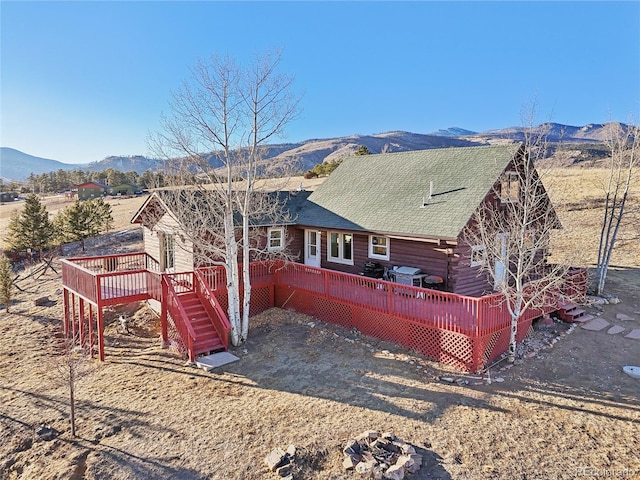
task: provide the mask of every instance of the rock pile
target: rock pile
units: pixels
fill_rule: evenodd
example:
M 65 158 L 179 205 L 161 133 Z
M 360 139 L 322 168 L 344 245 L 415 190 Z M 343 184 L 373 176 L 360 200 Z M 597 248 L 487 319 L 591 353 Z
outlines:
M 345 456 L 343 465 L 346 470 L 354 470 L 367 478 L 379 480 L 383 479 L 396 480 L 404 479 L 405 475 L 417 472 L 422 464 L 422 455 L 417 454 L 414 446 L 398 438 L 392 433 L 387 432 L 379 435 L 377 431 L 372 430 L 364 432 L 354 439 L 349 441 L 343 450 Z
M 293 480 L 294 478 L 292 473 L 291 473 L 294 462 L 296 452 L 296 448 L 294 445 L 290 445 L 285 452 L 280 448 L 276 448 L 269 453 L 264 459 L 265 464 L 270 471 L 274 472 L 286 480 Z

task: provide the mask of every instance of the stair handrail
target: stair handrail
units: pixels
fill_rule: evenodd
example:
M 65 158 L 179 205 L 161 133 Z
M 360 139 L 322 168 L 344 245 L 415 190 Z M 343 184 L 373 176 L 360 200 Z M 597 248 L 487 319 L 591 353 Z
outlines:
M 211 291 L 201 271 L 197 270 L 195 272 L 197 289 L 196 292 L 202 301 L 207 303 L 213 310 L 216 315 L 213 318 L 210 314 L 209 317 L 225 349 L 228 349 L 229 341 L 229 333 L 231 330 L 231 325 L 226 314 L 218 302 L 214 300 L 215 296 Z
M 188 339 L 182 338 L 182 340 L 187 342 L 187 348 L 190 361 L 195 361 L 194 348 L 194 342 L 196 335 L 194 330 L 182 305 L 177 298 L 177 294 L 170 279 L 171 274 L 163 274 L 163 282 L 165 282 L 167 289 L 167 308 L 175 322 L 180 322 L 180 325 L 175 325 L 181 337 L 183 337 L 183 329 L 186 329 Z

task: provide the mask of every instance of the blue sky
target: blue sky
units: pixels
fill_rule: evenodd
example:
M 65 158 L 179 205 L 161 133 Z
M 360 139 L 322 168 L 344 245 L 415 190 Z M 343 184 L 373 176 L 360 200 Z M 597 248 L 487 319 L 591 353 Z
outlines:
M 168 111 L 169 92 L 178 88 L 198 59 L 228 53 L 246 65 L 255 53 L 271 48 L 283 48 L 282 71 L 295 76 L 295 87 L 302 95 L 302 117 L 289 127 L 284 142 L 400 130 L 422 133 L 453 126 L 479 131 L 521 125 L 521 110 L 536 99 L 539 122 L 550 121 L 572 125 L 638 120 L 640 109 L 640 2 L 215 2 L 0 2 L 1 30 L 1 78 L 0 145 L 68 163 L 85 163 L 113 155 L 147 154 L 147 133 L 158 130 L 160 114 Z

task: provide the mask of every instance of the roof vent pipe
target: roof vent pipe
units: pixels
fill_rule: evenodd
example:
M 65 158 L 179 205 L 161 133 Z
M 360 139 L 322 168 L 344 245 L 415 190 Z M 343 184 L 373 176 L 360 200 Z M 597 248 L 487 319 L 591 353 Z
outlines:
M 421 208 L 427 207 L 426 206 L 429 200 L 431 200 L 431 199 L 433 195 L 433 181 L 430 181 L 429 195 L 428 198 L 425 199 L 424 194 L 423 192 L 423 198 Z

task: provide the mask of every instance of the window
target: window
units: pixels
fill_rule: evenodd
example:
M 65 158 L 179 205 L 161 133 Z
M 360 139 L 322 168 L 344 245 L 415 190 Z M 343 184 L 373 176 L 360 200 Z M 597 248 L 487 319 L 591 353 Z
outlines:
M 329 246 L 327 254 L 327 260 L 332 262 L 352 265 L 354 264 L 353 257 L 353 234 L 333 232 L 329 232 Z
M 500 194 L 501 198 L 501 202 L 505 203 L 510 202 L 514 203 L 518 202 L 519 196 L 519 177 L 517 172 L 506 172 L 502 179 L 501 184 L 501 189 Z
M 480 266 L 484 264 L 486 255 L 485 247 L 482 245 L 475 245 L 471 247 L 470 267 Z
M 276 251 L 284 249 L 284 228 L 270 228 L 267 235 L 268 239 L 268 251 Z
M 317 256 L 318 244 L 318 238 L 319 232 L 311 230 L 309 232 L 308 230 L 307 255 L 308 258 L 314 258 Z
M 372 258 L 384 260 L 389 260 L 389 238 L 382 236 L 369 235 L 369 257 Z
M 166 271 L 174 268 L 175 264 L 175 239 L 174 235 L 163 233 L 165 232 L 159 232 L 159 237 L 161 253 L 161 267 L 162 271 Z

